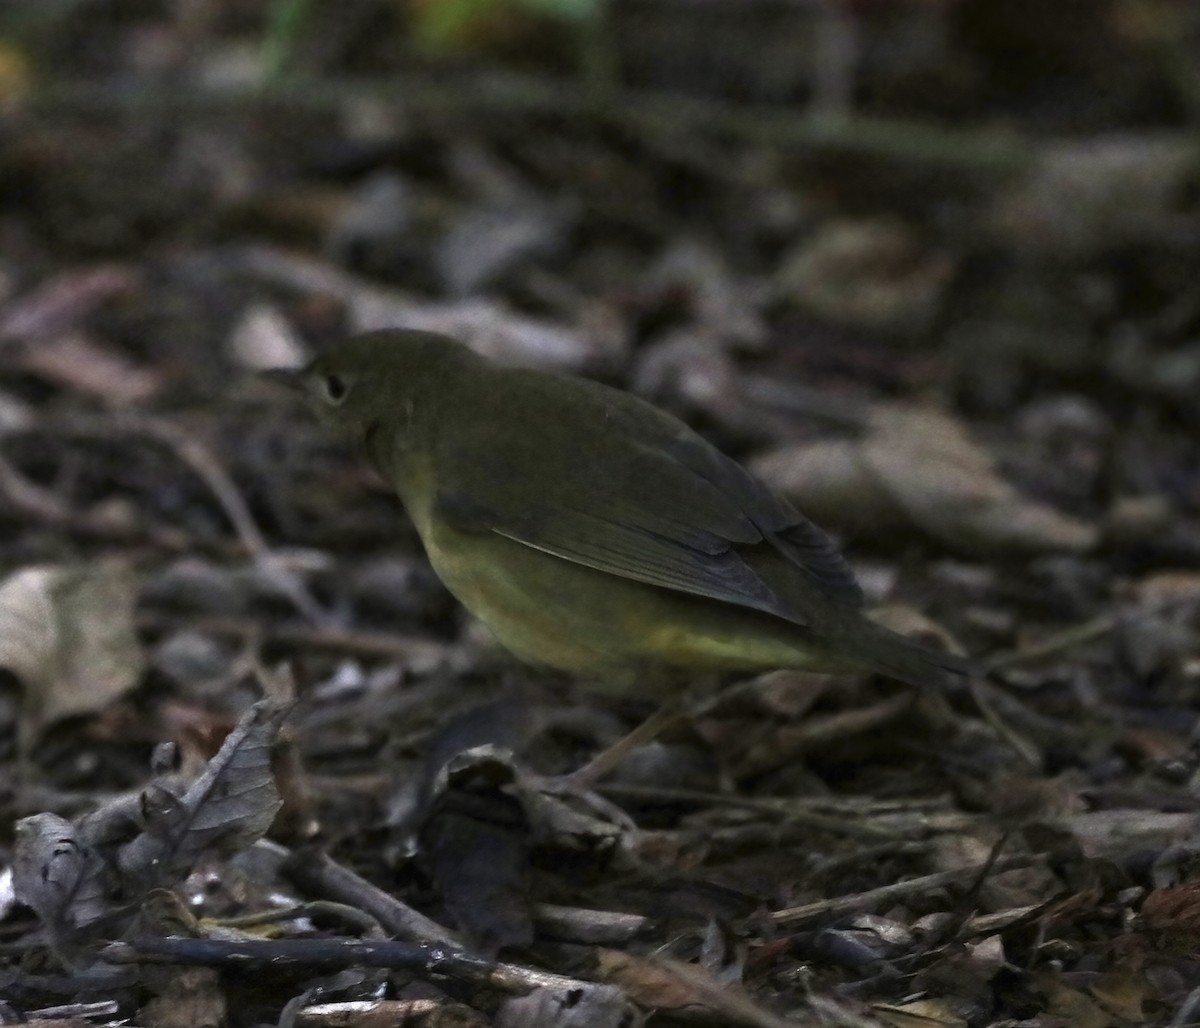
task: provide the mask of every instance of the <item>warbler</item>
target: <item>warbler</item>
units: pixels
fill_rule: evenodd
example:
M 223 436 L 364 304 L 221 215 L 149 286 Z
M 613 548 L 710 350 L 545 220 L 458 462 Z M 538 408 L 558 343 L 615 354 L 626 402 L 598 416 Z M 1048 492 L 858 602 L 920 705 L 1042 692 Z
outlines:
M 493 363 L 450 337 L 399 328 L 364 334 L 336 343 L 303 368 L 272 373 L 306 391 L 326 419 L 360 442 L 371 462 L 398 493 L 436 572 L 452 594 L 518 658 L 580 676 L 615 690 L 660 690 L 665 680 L 688 685 L 688 673 L 796 668 L 829 671 L 870 670 L 913 684 L 944 684 L 968 672 L 963 658 L 920 645 L 869 620 L 855 576 L 829 537 L 784 499 L 674 416 L 634 395 L 585 378 Z

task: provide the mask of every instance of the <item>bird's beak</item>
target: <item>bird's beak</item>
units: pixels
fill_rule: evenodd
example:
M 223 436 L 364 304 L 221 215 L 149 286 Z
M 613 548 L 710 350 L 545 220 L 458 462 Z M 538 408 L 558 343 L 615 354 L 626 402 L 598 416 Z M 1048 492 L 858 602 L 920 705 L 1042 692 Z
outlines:
M 258 372 L 258 377 L 284 386 L 294 392 L 300 393 L 305 391 L 304 373 L 305 369 L 301 366 L 291 368 L 270 368 Z

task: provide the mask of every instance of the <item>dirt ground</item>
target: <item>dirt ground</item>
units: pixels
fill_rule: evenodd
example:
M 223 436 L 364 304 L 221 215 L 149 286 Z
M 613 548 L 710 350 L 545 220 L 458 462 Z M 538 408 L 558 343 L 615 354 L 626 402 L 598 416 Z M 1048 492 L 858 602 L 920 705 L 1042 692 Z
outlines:
M 1186 0 L 602 0 L 85 2 L 0 4 L 0 1023 L 611 1028 L 644 1024 L 1083 1028 L 1200 1023 L 1200 135 L 1200 9 Z M 878 676 L 777 672 L 726 682 L 583 798 L 552 786 L 655 709 L 652 686 L 624 698 L 513 660 L 463 612 L 433 573 L 395 495 L 368 465 L 259 370 L 299 365 L 350 332 L 397 325 L 451 333 L 495 360 L 586 375 L 633 391 L 677 414 L 838 538 L 880 620 L 932 646 L 971 655 L 981 675 L 958 689 L 914 689 Z

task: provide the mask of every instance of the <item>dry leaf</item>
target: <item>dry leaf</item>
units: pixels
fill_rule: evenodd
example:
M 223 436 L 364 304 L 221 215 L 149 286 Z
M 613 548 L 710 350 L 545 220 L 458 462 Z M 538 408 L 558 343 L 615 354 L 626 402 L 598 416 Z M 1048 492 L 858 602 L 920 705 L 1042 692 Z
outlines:
M 505 276 L 534 260 L 550 258 L 563 250 L 568 221 L 564 211 L 549 204 L 528 200 L 485 205 L 463 211 L 435 248 L 433 263 L 443 287 L 452 295 L 461 297 L 484 292 Z
M 885 404 L 872 413 L 871 429 L 862 447 L 862 457 L 876 477 L 920 528 L 945 542 L 966 549 L 1039 552 L 1045 550 L 1087 550 L 1097 542 L 1097 529 L 1020 495 L 1013 486 L 1000 478 L 989 455 L 973 443 L 957 421 L 938 411 Z
M 72 333 L 25 343 L 17 361 L 23 369 L 50 381 L 83 394 L 98 397 L 119 406 L 141 403 L 157 393 L 163 385 L 164 377 L 157 369 L 134 363 L 115 348 L 82 334 Z
M 1140 959 L 1131 958 L 1122 961 L 1106 972 L 1100 979 L 1089 986 L 1089 993 L 1106 1011 L 1125 1021 L 1140 1025 L 1145 1019 L 1144 1008 L 1147 980 L 1143 973 Z
M 1156 949 L 1162 952 L 1174 953 L 1194 959 L 1200 949 L 1200 886 L 1189 884 L 1155 889 L 1146 896 L 1140 909 L 1138 928 L 1150 937 Z
M 1108 248 L 1156 238 L 1171 230 L 1171 223 L 1187 200 L 1187 191 L 1196 174 L 1197 154 L 1190 140 L 1166 135 L 1160 137 L 1111 135 L 1044 146 L 1026 173 L 996 200 L 991 217 L 994 230 L 1006 240 L 1031 249 L 1070 254 L 1089 254 Z
M 51 945 L 64 962 L 70 965 L 75 943 L 86 937 L 88 927 L 100 921 L 108 911 L 103 862 L 72 823 L 53 813 L 41 813 L 17 821 L 13 861 L 13 883 L 16 896 L 38 915 Z
M 26 722 L 34 731 L 62 718 L 99 710 L 136 685 L 142 672 L 145 660 L 132 623 L 136 581 L 124 565 L 110 563 L 71 568 L 46 566 L 25 568 L 0 582 L 0 666 L 16 675 L 26 691 Z
M 715 1023 L 731 1026 L 742 1025 L 752 1028 L 784 1028 L 793 1022 L 784 1020 L 754 1002 L 740 986 L 732 986 L 701 966 L 662 958 L 648 959 L 619 951 L 603 949 L 596 953 L 600 975 L 623 988 L 631 1000 L 653 1010 L 684 1010 L 705 1020 L 715 1017 Z
M 954 1012 L 952 1005 L 948 1001 L 939 999 L 924 999 L 901 1005 L 879 1004 L 872 1005 L 871 1011 L 881 1022 L 894 1028 L 966 1028 L 967 1021 Z
M 254 371 L 280 367 L 286 368 L 299 367 L 307 362 L 308 356 L 306 347 L 287 318 L 274 306 L 266 303 L 255 303 L 246 309 L 226 340 L 225 350 L 236 366 Z
M 169 973 L 153 975 L 152 981 L 155 986 L 161 984 L 161 990 L 155 989 L 156 994 L 145 1003 L 138 1014 L 140 1023 L 157 1028 L 215 1028 L 228 1023 L 227 1016 L 228 1012 L 221 975 L 216 969 L 204 967 L 171 968 Z
M 144 889 L 168 884 L 187 873 L 203 853 L 229 854 L 252 844 L 268 830 L 281 804 L 271 770 L 271 749 L 289 707 L 266 699 L 257 703 L 245 713 L 201 775 L 180 796 L 167 787 L 151 786 L 142 795 L 141 809 L 147 830 L 122 848 L 117 860 L 123 879 Z
M 755 469 L 817 520 L 870 531 L 909 526 L 958 550 L 975 553 L 1030 553 L 1090 550 L 1100 536 L 1096 528 L 1027 497 L 999 475 L 990 456 L 975 444 L 958 422 L 943 412 L 889 403 L 873 410 L 866 436 L 857 444 L 846 442 L 779 451 L 759 459 Z
M 773 285 L 778 296 L 832 322 L 864 328 L 912 332 L 924 327 L 936 311 L 954 267 L 946 255 L 925 250 L 912 232 L 898 221 L 882 219 L 834 220 L 820 228 L 784 258 Z
M 800 445 L 787 445 L 759 456 L 752 464 L 752 470 L 773 487 L 796 502 L 808 516 L 820 523 L 838 526 L 857 535 L 876 534 L 894 529 L 909 522 L 903 510 L 871 473 L 862 459 L 860 444 L 856 441 L 838 439 Z
M 407 999 L 403 1000 L 354 1000 L 305 1006 L 295 1011 L 294 1024 L 299 1028 L 413 1028 L 488 1028 L 493 1022 L 468 1006 L 441 999 Z M 519 1021 L 520 1028 L 551 1028 L 553 1023 Z M 499 1028 L 510 1023 L 498 1020 L 494 1023 Z
M 485 297 L 473 297 L 450 302 L 428 302 L 401 292 L 369 284 L 327 263 L 260 247 L 244 250 L 242 260 L 249 273 L 304 291 L 324 293 L 339 298 L 347 307 L 347 322 L 355 333 L 403 325 L 407 328 L 438 332 L 461 338 L 480 353 L 503 362 L 577 372 L 607 361 L 624 347 L 623 332 L 616 326 L 606 326 L 607 332 L 589 324 L 585 330 L 518 313 L 505 304 Z
M 280 805 L 270 768 L 271 749 L 288 708 L 269 699 L 251 706 L 200 775 L 185 790 L 177 772 L 163 774 L 139 794 L 121 794 L 73 823 L 48 812 L 18 822 L 13 875 L 16 894 L 37 913 L 57 954 L 69 965 L 102 926 L 111 938 L 119 936 L 139 907 L 160 917 L 174 913 L 169 903 L 141 902 L 150 890 L 176 885 L 203 855 L 222 856 L 250 846 L 265 833 Z M 214 1010 L 214 997 L 203 982 L 195 982 L 196 993 L 187 1000 L 198 1010 Z
M 545 987 L 537 989 L 525 996 L 506 1000 L 499 1009 L 495 1022 L 496 1028 L 616 1028 L 623 1023 L 627 1005 L 624 995 L 620 989 L 611 986 L 595 985 L 585 990 L 574 989 L 568 990 Z
M 599 972 L 605 980 L 622 988 L 638 1005 L 657 1010 L 668 1010 L 706 1006 L 691 984 L 675 974 L 670 966 L 647 960 L 618 950 L 602 949 L 597 953 Z
M 438 770 L 420 830 L 421 847 L 430 873 L 455 924 L 482 954 L 492 955 L 504 948 L 528 946 L 535 939 L 529 895 L 529 828 L 521 802 L 506 789 L 518 776 L 513 766 L 481 753 L 476 760 L 469 749 Z
M 1119 1022 L 1085 993 L 1069 986 L 1053 972 L 1043 972 L 1035 976 L 1038 988 L 1047 1001 L 1047 1012 L 1058 1016 L 1074 1028 L 1113 1028 Z
M 729 344 L 758 348 L 764 344 L 769 334 L 763 317 L 757 285 L 736 276 L 726 256 L 717 247 L 693 237 L 683 237 L 668 242 L 662 254 L 646 272 L 642 288 L 661 297 L 660 302 L 669 305 L 679 303 L 687 309 L 683 319 L 687 334 L 703 333 L 710 341 L 707 350 L 711 353 Z
M 109 264 L 78 271 L 69 271 L 44 282 L 34 291 L 5 306 L 0 318 L 0 337 L 29 339 L 50 337 L 73 330 L 103 304 L 116 296 L 132 292 L 138 285 L 138 276 L 132 268 L 117 264 Z
M 405 241 L 411 241 L 417 234 L 417 205 L 414 191 L 406 179 L 393 170 L 380 170 L 370 174 L 347 196 L 337 193 L 315 193 L 311 187 L 297 190 L 293 184 L 291 209 L 306 214 L 305 223 L 327 230 L 324 251 L 340 263 L 372 266 L 375 258 L 395 257 L 403 251 Z

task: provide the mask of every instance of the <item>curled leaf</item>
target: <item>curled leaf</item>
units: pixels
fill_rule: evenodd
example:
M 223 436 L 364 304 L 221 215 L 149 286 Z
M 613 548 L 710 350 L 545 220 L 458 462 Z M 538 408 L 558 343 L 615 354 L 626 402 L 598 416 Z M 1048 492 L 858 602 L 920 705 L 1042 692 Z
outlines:
M 86 934 L 86 929 L 101 919 L 110 908 L 104 890 L 104 868 L 100 858 L 70 822 L 51 812 L 24 818 L 17 822 L 13 862 L 13 882 L 16 896 L 37 914 L 53 947 L 65 958 Z
M 249 708 L 203 772 L 180 797 L 157 785 L 144 793 L 142 804 L 146 830 L 121 849 L 117 862 L 124 880 L 150 887 L 166 884 L 187 874 L 203 853 L 229 854 L 252 844 L 268 830 L 281 804 L 271 770 L 271 749 L 289 707 L 266 699 Z

